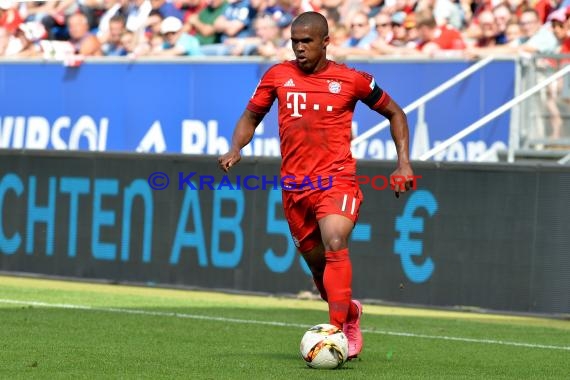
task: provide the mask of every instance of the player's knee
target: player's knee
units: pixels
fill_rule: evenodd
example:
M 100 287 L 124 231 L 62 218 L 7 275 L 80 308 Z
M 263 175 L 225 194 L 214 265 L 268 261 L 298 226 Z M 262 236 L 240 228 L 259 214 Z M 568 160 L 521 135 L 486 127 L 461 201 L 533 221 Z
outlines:
M 348 247 L 348 242 L 346 238 L 339 236 L 334 236 L 324 241 L 325 249 L 327 251 L 338 251 L 344 249 Z

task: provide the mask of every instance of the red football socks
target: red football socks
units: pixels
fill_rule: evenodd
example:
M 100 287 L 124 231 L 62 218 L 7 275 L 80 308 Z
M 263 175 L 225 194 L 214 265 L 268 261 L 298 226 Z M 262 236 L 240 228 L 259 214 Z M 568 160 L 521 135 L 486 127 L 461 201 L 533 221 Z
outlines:
M 324 286 L 328 300 L 329 310 L 329 315 L 330 323 L 342 329 L 344 323 L 346 322 L 350 312 L 354 313 L 351 307 L 351 299 L 352 293 L 351 289 L 352 275 L 352 269 L 348 248 L 337 251 L 328 251 L 325 253 L 326 259 L 326 264 L 323 279 Z

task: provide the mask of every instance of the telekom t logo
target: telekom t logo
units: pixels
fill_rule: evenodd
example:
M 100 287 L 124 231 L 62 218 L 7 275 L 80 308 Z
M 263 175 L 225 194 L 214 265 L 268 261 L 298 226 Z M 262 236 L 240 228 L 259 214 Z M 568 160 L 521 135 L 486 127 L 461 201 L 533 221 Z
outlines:
M 299 112 L 300 109 L 305 111 L 306 107 L 306 93 L 294 92 L 287 92 L 286 98 L 287 102 L 286 105 L 288 109 L 293 109 L 292 117 L 303 117 Z M 292 97 L 292 103 L 289 101 Z M 301 104 L 299 99 L 302 100 Z

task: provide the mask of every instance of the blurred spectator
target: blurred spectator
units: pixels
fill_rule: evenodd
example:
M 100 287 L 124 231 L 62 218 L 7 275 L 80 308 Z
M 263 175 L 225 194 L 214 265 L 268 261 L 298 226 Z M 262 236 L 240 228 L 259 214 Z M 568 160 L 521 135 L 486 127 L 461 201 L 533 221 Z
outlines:
M 158 50 L 162 49 L 163 41 L 161 30 L 162 23 L 165 18 L 158 10 L 151 10 L 147 19 L 144 37 L 139 34 L 134 35 L 132 43 L 135 43 L 135 54 L 144 55 L 150 51 Z
M 217 44 L 221 43 L 221 33 L 215 32 L 214 23 L 217 17 L 223 14 L 228 4 L 227 4 L 226 0 L 208 0 L 206 7 L 197 14 L 191 16 L 186 20 L 190 27 L 190 31 L 194 32 L 200 43 L 200 45 Z
M 403 12 L 406 14 L 410 12 L 413 12 L 416 2 L 415 0 L 385 0 L 381 9 L 381 13 L 386 13 L 390 15 L 393 15 L 399 12 Z
M 232 55 L 232 45 L 223 43 L 226 39 L 235 37 L 240 38 L 249 37 L 253 35 L 253 28 L 252 24 L 257 12 L 251 5 L 250 0 L 229 0 L 228 5 L 225 9 L 223 14 L 217 17 L 214 22 L 214 30 L 220 34 L 222 43 L 202 46 L 202 53 L 209 56 Z
M 106 41 L 108 37 L 109 25 L 110 21 L 114 16 L 119 15 L 123 16 L 125 19 L 125 21 L 128 14 L 129 4 L 129 0 L 104 0 L 104 7 L 103 12 L 99 19 L 99 23 L 97 29 L 97 36 L 102 43 Z
M 370 56 L 374 53 L 371 47 L 372 42 L 377 38 L 378 34 L 371 27 L 370 23 L 366 14 L 361 12 L 358 12 L 352 16 L 350 24 L 350 31 L 349 38 L 339 47 L 333 46 L 329 46 L 329 53 L 334 57 L 338 58 L 342 57 L 362 55 L 366 56 Z M 387 17 L 388 27 L 390 26 L 389 17 Z
M 97 56 L 102 54 L 101 49 L 101 45 L 96 36 L 89 31 L 89 26 L 87 17 L 82 13 L 77 13 L 72 15 L 68 18 L 67 25 L 70 37 L 70 43 L 73 45 L 75 53 L 84 56 Z
M 521 29 L 519 23 L 515 20 L 513 19 L 507 24 L 505 32 L 505 44 L 510 44 L 515 42 L 512 41 L 516 41 L 520 39 L 522 35 Z
M 409 13 L 406 17 L 403 25 L 406 31 L 407 35 L 407 47 L 411 47 L 416 48 L 419 43 L 419 35 L 417 29 L 415 13 Z
M 131 0 L 127 13 L 126 29 L 131 32 L 140 33 L 144 32 L 144 28 L 146 27 L 148 21 L 148 17 L 152 9 L 152 6 L 149 0 Z
M 494 7 L 492 11 L 494 16 L 497 29 L 497 44 L 503 44 L 507 43 L 508 38 L 506 37 L 508 25 L 512 22 L 516 23 L 517 20 L 513 17 L 513 15 L 506 3 L 501 3 Z
M 547 20 L 550 24 L 554 35 L 558 41 L 560 47 L 566 41 L 568 41 L 568 10 L 564 9 L 560 9 L 553 12 L 549 14 Z
M 279 28 L 285 28 L 290 25 L 293 20 L 294 16 L 290 11 L 287 1 L 279 0 L 265 0 L 262 11 L 262 15 L 271 17 Z
M 319 0 L 284 0 L 282 4 L 287 4 L 286 8 L 288 12 L 294 16 L 296 16 L 302 13 L 312 11 L 318 11 L 320 6 Z
M 321 8 L 319 12 L 327 19 L 329 28 L 329 31 L 332 30 L 336 29 L 339 24 L 341 24 L 341 15 L 338 9 L 336 8 L 324 7 L 322 8 Z
M 530 39 L 538 35 L 542 25 L 539 20 L 537 12 L 529 9 L 529 10 L 523 12 L 520 17 L 519 23 L 521 30 L 521 37 L 517 44 L 520 45 L 527 43 Z
M 39 41 L 46 37 L 47 33 L 44 26 L 38 22 L 28 22 L 20 24 L 18 29 L 15 34 L 9 36 L 8 44 L 4 51 L 4 56 L 21 57 L 29 57 L 41 55 L 42 51 L 39 44 Z
M 350 37 L 350 33 L 348 29 L 344 24 L 338 23 L 333 29 L 329 30 L 330 42 L 330 47 L 339 47 L 344 45 Z
M 475 3 L 471 0 L 454 0 L 458 3 L 458 7 L 463 18 L 464 22 L 464 28 L 468 26 L 472 21 L 475 15 L 474 11 L 475 9 Z
M 502 54 L 533 54 L 537 53 L 546 54 L 552 54 L 557 52 L 561 44 L 563 37 L 568 32 L 565 30 L 556 30 L 557 34 L 554 33 L 552 27 L 558 28 L 560 24 L 564 24 L 567 16 L 563 13 L 554 15 L 549 19 L 554 21 L 552 26 L 548 24 L 543 26 L 540 22 L 537 11 L 533 9 L 526 9 L 520 17 L 519 23 L 522 36 L 506 45 L 500 45 L 493 47 L 472 48 L 467 52 L 471 56 L 482 56 L 491 54 L 495 55 Z M 552 138 L 560 135 L 562 120 L 556 103 L 557 91 L 554 84 L 554 89 L 551 85 L 544 90 L 545 100 L 544 105 L 549 112 L 552 130 Z M 533 138 L 538 137 L 543 138 L 545 134 L 545 126 L 540 116 L 533 124 L 533 129 L 528 131 L 528 137 Z M 537 71 L 537 82 L 544 80 L 547 74 L 544 69 Z M 544 66 L 540 61 L 540 66 Z
M 216 18 L 214 22 L 214 27 L 216 31 L 222 34 L 222 41 L 231 37 L 248 37 L 252 35 L 253 29 L 252 23 L 256 15 L 256 10 L 251 5 L 250 0 L 229 0 L 226 8 L 223 14 Z
M 260 38 L 260 42 L 257 47 L 256 51 L 254 53 L 265 58 L 271 58 L 277 56 L 280 50 L 287 48 L 288 50 L 288 45 L 289 39 L 284 38 L 278 23 L 272 17 L 270 22 L 266 17 L 257 19 L 255 26 L 256 35 Z
M 522 13 L 522 15 L 519 22 L 523 36 L 521 40 L 521 50 L 522 50 L 528 53 L 535 53 L 550 54 L 555 52 L 559 46 L 559 42 L 556 38 L 549 24 L 544 26 L 539 22 L 538 14 L 535 10 L 530 9 Z
M 21 16 L 27 21 L 36 21 L 41 22 L 43 18 L 49 15 L 55 7 L 56 3 L 52 1 L 29 1 L 24 4 L 22 8 L 23 11 Z M 60 20 L 62 25 L 64 20 Z M 1 2 L 6 0 L 0 0 L 0 5 Z
M 533 7 L 537 12 L 540 23 L 543 24 L 547 22 L 547 18 L 551 13 L 557 9 L 561 2 L 561 0 L 538 0 L 535 2 L 533 2 Z
M 182 20 L 187 28 L 188 19 L 194 16 L 199 14 L 208 4 L 209 0 L 182 0 L 175 3 L 178 9 L 182 10 Z M 189 29 L 185 30 L 191 34 L 195 32 Z
M 390 42 L 389 40 L 390 45 L 401 47 L 400 46 L 407 46 L 407 32 L 404 26 L 404 22 L 407 16 L 405 12 L 400 11 L 393 14 L 391 18 L 392 38 Z
M 458 30 L 463 28 L 465 24 L 465 17 L 462 11 L 461 7 L 457 1 L 451 0 L 426 0 L 430 3 L 428 9 L 431 9 L 435 19 L 438 26 L 442 26 L 447 25 L 452 29 L 456 29 Z
M 123 44 L 123 36 L 126 31 L 126 20 L 124 16 L 120 14 L 117 14 L 110 19 L 109 24 L 109 31 L 107 40 L 102 44 L 102 51 L 103 55 L 108 56 L 123 56 L 127 55 L 127 48 Z
M 278 50 L 284 46 L 286 42 L 282 37 L 277 23 L 271 16 L 265 15 L 266 16 L 259 17 L 254 21 L 255 37 L 239 39 L 229 39 L 225 42 L 235 45 L 231 53 L 235 55 L 259 55 L 268 58 L 274 57 L 277 53 Z
M 550 138 L 555 139 L 562 137 L 562 131 L 563 121 L 559 107 L 558 102 L 562 88 L 564 84 L 564 77 L 553 82 L 547 87 L 545 105 L 550 114 L 550 126 L 551 124 Z M 566 54 L 569 52 L 568 17 L 566 9 L 562 9 L 553 12 L 549 15 L 547 20 L 551 23 L 552 29 L 555 36 L 559 43 L 558 53 Z M 569 62 L 553 62 L 549 60 L 547 62 L 552 66 L 554 70 L 560 69 L 561 64 L 566 64 Z
M 196 37 L 190 35 L 183 31 L 183 24 L 181 20 L 175 17 L 167 17 L 162 21 L 161 28 L 161 33 L 164 39 L 164 42 L 161 49 L 157 51 L 153 51 L 151 55 L 162 56 L 201 56 L 201 53 L 199 43 Z
M 17 32 L 20 25 L 23 21 L 17 9 L 17 3 L 11 0 L 0 0 L 0 28 L 4 28 L 8 34 L 14 34 Z
M 539 21 L 537 12 L 533 9 L 528 9 L 522 13 L 519 23 L 521 33 L 521 37 L 513 41 L 506 45 L 501 45 L 493 47 L 473 48 L 467 53 L 471 56 L 477 56 L 493 54 L 531 54 L 536 53 L 551 54 L 556 51 L 560 44 L 549 25 L 542 26 Z
M 350 15 L 360 10 L 360 0 L 355 5 L 355 1 L 351 0 L 321 0 L 320 12 L 328 19 L 332 19 L 333 21 L 332 27 L 333 26 L 340 23 L 347 26 L 347 21 Z M 335 10 L 337 15 L 338 15 L 338 19 L 334 16 L 331 17 L 330 11 Z
M 388 14 L 384 13 L 379 13 L 374 19 L 374 24 L 376 32 L 376 38 L 381 40 L 389 44 L 393 38 L 392 22 L 391 18 Z
M 360 10 L 362 12 L 369 18 L 373 18 L 380 13 L 385 6 L 387 1 L 383 0 L 362 0 L 362 4 Z
M 532 9 L 532 8 L 529 3 L 529 0 L 508 0 L 506 1 L 514 17 L 518 19 L 520 19 L 525 11 Z
M 68 40 L 77 54 L 96 55 L 124 55 L 131 51 L 135 55 L 146 55 L 160 50 L 160 55 L 196 55 L 196 44 L 184 37 L 191 34 L 197 38 L 201 52 L 206 55 L 258 55 L 269 58 L 283 59 L 290 48 L 289 26 L 295 15 L 308 10 L 315 10 L 325 15 L 329 23 L 330 43 L 328 53 L 333 57 L 415 54 L 419 52 L 424 55 L 457 54 L 468 42 L 467 56 L 480 56 L 490 54 L 524 54 L 561 52 L 561 44 L 566 40 L 561 38 L 560 13 L 553 11 L 569 0 L 305 0 L 80 0 L 28 1 L 19 4 L 14 0 L 0 0 L 0 48 L 11 53 L 40 45 L 39 40 L 31 43 L 19 27 L 23 20 L 43 22 L 50 41 L 42 46 L 59 51 L 58 56 L 68 51 L 64 44 L 54 44 L 55 39 Z M 172 17 L 182 20 L 183 30 L 165 35 L 161 29 L 165 19 Z M 96 33 L 101 47 L 94 41 L 90 32 Z M 78 21 L 87 18 L 87 30 Z M 75 18 L 76 13 L 84 16 Z
M 448 26 L 438 26 L 434 17 L 430 12 L 423 12 L 417 16 L 416 25 L 420 41 L 416 48 L 422 52 L 422 53 L 431 56 L 465 49 L 466 45 L 460 33 L 456 30 Z
M 135 58 L 139 55 L 144 55 L 149 54 L 150 50 L 150 45 L 140 44 L 136 38 L 134 33 L 127 30 L 122 34 L 121 40 L 121 45 L 125 48 L 128 57 Z
M 417 14 L 422 13 L 431 13 L 433 16 L 435 5 L 435 4 L 437 0 L 418 0 L 414 8 L 414 12 Z
M 182 21 L 184 19 L 184 15 L 182 11 L 178 8 L 171 2 L 166 0 L 150 0 L 151 7 L 151 11 L 157 11 L 161 14 L 163 18 L 174 17 L 178 18 Z M 196 0 L 197 4 L 200 5 L 200 0 Z
M 58 1 L 46 2 L 52 6 L 48 5 L 47 13 L 39 15 L 42 18 L 38 20 L 43 24 L 48 33 L 48 38 L 53 39 L 67 39 L 69 32 L 67 24 L 68 18 L 79 11 L 79 4 L 74 0 L 62 0 Z M 88 24 L 88 29 L 95 25 L 95 22 L 93 18 L 89 19 L 86 14 L 84 14 Z
M 4 56 L 6 50 L 8 46 L 11 35 L 5 27 L 0 27 L 0 57 Z
M 100 17 L 107 8 L 104 0 L 74 0 L 78 7 L 79 8 L 73 12 L 79 12 L 84 13 L 87 17 L 89 22 L 90 28 L 92 32 L 96 32 L 100 21 Z
M 477 37 L 475 46 L 480 47 L 484 47 L 493 46 L 497 45 L 498 29 L 495 20 L 494 14 L 490 11 L 487 10 L 480 13 L 477 18 L 477 25 L 479 32 Z
M 372 48 L 378 53 L 384 55 L 419 55 L 418 51 L 415 49 L 416 45 L 416 41 L 410 41 L 409 29 L 414 29 L 415 25 L 410 17 L 403 12 L 396 12 L 391 19 L 391 37 L 388 41 L 386 37 L 379 36 L 372 44 Z

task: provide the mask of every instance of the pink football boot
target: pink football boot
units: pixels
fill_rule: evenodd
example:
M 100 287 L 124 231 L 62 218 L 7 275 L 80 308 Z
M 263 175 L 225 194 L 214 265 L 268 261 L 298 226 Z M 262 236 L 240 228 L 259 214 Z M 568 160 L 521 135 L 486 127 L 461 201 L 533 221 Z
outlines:
M 348 320 L 343 326 L 343 331 L 347 337 L 349 346 L 348 360 L 353 359 L 357 357 L 360 353 L 362 349 L 363 343 L 363 339 L 362 334 L 360 328 L 360 320 L 362 313 L 362 306 L 360 302 L 356 300 L 350 301 L 355 304 L 358 309 L 358 315 L 356 319 L 352 320 Z

